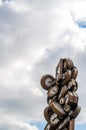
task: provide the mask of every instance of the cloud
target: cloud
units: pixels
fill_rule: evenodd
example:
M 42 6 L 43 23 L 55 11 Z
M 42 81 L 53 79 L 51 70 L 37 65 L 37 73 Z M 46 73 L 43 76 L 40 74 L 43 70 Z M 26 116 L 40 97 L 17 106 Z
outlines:
M 75 20 L 78 20 L 76 19 L 81 20 L 79 19 L 83 20 L 86 19 L 85 10 L 86 12 L 85 4 L 86 6 L 86 1 L 82 0 L 84 1 L 78 1 L 78 4 L 76 1 L 73 5 L 72 3 L 71 9 L 72 7 L 72 14 Z
M 12 130 L 16 129 L 17 130 L 22 130 L 20 129 L 25 130 L 38 130 L 36 126 L 33 125 L 32 127 L 29 123 L 22 121 L 24 120 L 18 119 L 17 118 L 17 117 L 12 115 L 12 117 L 6 113 L 3 114 L 3 116 L 0 112 L 1 117 L 0 118 L 1 122 L 0 123 L 0 128 L 4 130 Z
M 30 64 L 32 61 L 33 63 L 36 58 L 37 57 L 43 53 L 46 48 L 52 48 L 54 44 L 55 45 L 60 44 L 60 39 L 62 40 L 61 36 L 62 37 L 66 40 L 64 43 L 69 40 L 73 38 L 71 37 L 76 37 L 75 35 L 80 31 L 77 26 L 78 25 L 75 25 L 70 13 L 66 8 L 67 7 L 68 8 L 67 4 L 66 7 L 60 2 L 59 3 L 55 1 L 54 1 L 52 6 L 52 2 L 47 1 L 46 4 L 41 1 L 35 2 L 36 1 L 32 2 L 22 1 L 20 3 L 16 1 L 16 2 L 13 1 L 6 4 L 4 4 L 0 7 L 1 19 L 0 23 L 1 27 L 1 34 L 0 36 L 1 42 L 0 49 L 2 52 L 0 56 L 1 65 L 7 64 L 13 60 L 17 60 L 16 59 L 21 57 L 27 60 L 29 57 L 30 59 Z M 22 8 L 22 11 L 17 12 L 14 10 L 18 5 L 20 9 L 21 8 L 20 6 L 21 4 L 25 6 L 25 10 L 29 5 L 31 9 L 24 12 Z M 16 4 L 14 5 L 13 6 L 10 4 Z M 78 39 L 77 37 L 76 41 Z M 72 36 L 71 34 L 72 32 Z M 47 43 L 47 47 L 46 45 Z M 28 54 L 28 58 L 27 56 Z

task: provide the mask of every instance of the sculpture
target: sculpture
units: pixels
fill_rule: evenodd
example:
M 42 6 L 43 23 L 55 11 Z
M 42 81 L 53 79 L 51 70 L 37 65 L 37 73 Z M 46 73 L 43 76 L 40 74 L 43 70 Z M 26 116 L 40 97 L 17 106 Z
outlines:
M 48 105 L 45 109 L 44 112 L 44 116 L 47 122 L 47 124 L 44 129 L 45 130 L 74 130 L 74 125 L 75 119 L 78 115 L 81 109 L 79 105 L 78 107 L 78 96 L 76 92 L 78 88 L 78 84 L 76 80 L 76 79 L 78 72 L 77 68 L 74 65 L 74 64 L 71 59 L 67 58 L 61 58 L 56 68 L 56 70 L 55 79 L 53 76 L 49 74 L 45 75 L 41 78 L 41 85 L 43 89 L 47 90 L 47 101 Z

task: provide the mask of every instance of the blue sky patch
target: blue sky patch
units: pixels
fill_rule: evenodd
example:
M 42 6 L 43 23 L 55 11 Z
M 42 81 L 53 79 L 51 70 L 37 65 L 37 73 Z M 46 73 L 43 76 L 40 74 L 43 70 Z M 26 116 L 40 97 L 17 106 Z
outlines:
M 80 20 L 76 22 L 80 29 L 81 28 L 86 28 L 86 21 L 80 21 Z
M 46 121 L 41 122 L 37 122 L 36 121 L 32 122 L 29 124 L 34 125 L 40 130 L 44 130 L 45 124 L 46 126 Z
M 85 130 L 86 128 L 86 124 L 79 124 L 75 126 L 75 130 Z
M 36 122 L 32 122 L 29 124 L 34 125 L 40 130 L 44 130 L 46 123 L 46 121 L 40 122 L 38 122 L 34 121 Z M 75 130 L 85 130 L 86 126 L 86 124 L 80 124 L 76 125 L 75 123 Z

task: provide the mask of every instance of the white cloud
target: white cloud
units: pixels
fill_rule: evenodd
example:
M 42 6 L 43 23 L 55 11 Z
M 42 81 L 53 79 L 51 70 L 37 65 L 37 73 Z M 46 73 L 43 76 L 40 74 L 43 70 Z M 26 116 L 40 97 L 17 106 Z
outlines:
M 17 12 L 21 12 L 22 13 L 23 12 L 24 13 L 32 10 L 32 6 L 31 8 L 28 4 L 28 6 L 23 3 L 19 2 L 15 1 L 17 2 L 13 1 L 11 2 L 9 2 L 7 3 L 9 7 L 10 8 L 15 11 Z
M 22 130 L 20 129 L 25 130 L 38 130 L 36 126 L 32 126 L 27 122 L 25 122 L 21 119 L 19 118 L 18 120 L 17 116 L 9 115 L 6 113 L 2 113 L 4 114 L 0 113 L 0 121 L 1 119 L 0 125 L 0 129 L 7 130 L 5 129 L 10 130 L 16 130 L 14 129 L 18 130 Z
M 72 3 L 71 10 L 73 14 L 72 14 L 76 21 L 77 19 L 80 20 L 78 19 L 86 20 L 86 14 L 85 16 L 86 8 L 86 1 L 82 0 L 84 1 L 75 2 L 73 5 Z

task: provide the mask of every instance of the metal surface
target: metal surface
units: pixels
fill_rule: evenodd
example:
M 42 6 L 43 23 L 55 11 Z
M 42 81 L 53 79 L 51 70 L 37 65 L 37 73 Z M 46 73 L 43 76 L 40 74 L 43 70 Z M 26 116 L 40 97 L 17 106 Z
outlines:
M 47 101 L 48 105 L 45 109 L 44 112 L 44 116 L 47 122 L 47 124 L 44 129 L 45 130 L 74 130 L 75 120 L 75 119 L 78 115 L 79 114 L 81 109 L 78 105 L 78 96 L 76 92 L 78 88 L 78 84 L 76 80 L 78 74 L 78 70 L 75 66 L 73 62 L 70 58 L 65 58 L 63 59 L 61 58 L 56 68 L 55 78 L 51 75 L 50 74 L 44 75 L 41 79 L 41 84 L 42 88 L 46 90 L 47 92 Z
M 68 130 L 74 130 L 75 119 L 71 119 L 69 122 Z

